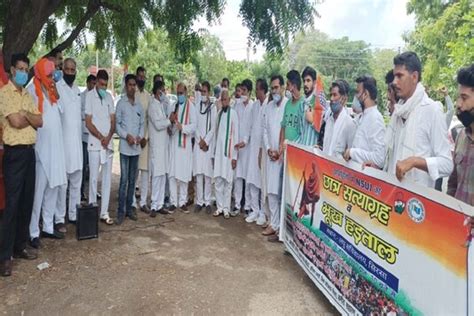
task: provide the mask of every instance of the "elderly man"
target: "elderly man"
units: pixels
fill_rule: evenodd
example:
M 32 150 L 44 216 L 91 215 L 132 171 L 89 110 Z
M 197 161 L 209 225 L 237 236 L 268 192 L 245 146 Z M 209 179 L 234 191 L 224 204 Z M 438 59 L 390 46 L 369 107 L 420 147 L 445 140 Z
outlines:
M 69 203 L 68 207 L 69 221 L 75 224 L 76 218 L 76 207 L 80 202 L 81 198 L 80 193 L 82 178 L 83 157 L 82 148 L 81 94 L 79 89 L 74 83 L 76 76 L 76 63 L 71 57 L 64 60 L 62 80 L 58 83 L 57 87 L 60 97 L 59 101 L 63 110 L 61 114 L 66 163 L 66 170 L 68 183 L 59 188 L 58 214 L 55 214 L 55 223 L 60 226 L 59 230 L 65 232 L 64 224 L 66 212 L 67 189 L 69 186 Z

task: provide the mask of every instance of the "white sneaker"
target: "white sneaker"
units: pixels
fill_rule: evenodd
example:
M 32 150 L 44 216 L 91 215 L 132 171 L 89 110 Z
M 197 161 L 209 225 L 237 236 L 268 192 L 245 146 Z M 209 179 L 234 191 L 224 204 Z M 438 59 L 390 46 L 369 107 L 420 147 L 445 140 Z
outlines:
M 246 217 L 245 221 L 248 223 L 252 223 L 256 221 L 258 217 L 258 213 L 253 211 L 249 214 L 250 215 Z
M 224 218 L 227 219 L 229 219 L 231 215 L 232 214 L 227 211 L 225 209 L 223 213 L 224 214 Z
M 237 209 L 233 209 L 235 210 L 229 212 L 230 216 L 235 217 L 239 215 L 240 213 L 241 212 Z
M 260 215 L 259 215 L 256 221 L 256 224 L 259 226 L 263 226 L 266 222 L 266 218 L 264 214 Z

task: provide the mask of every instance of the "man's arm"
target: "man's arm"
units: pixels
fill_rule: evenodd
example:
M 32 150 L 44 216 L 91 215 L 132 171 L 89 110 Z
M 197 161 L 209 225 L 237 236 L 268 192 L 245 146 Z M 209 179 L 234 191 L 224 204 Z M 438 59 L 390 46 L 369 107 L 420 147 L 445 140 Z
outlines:
M 24 115 L 25 118 L 31 126 L 36 129 L 39 128 L 41 128 L 43 125 L 42 115 L 40 114 L 35 114 L 30 112 L 26 112 L 25 110 Z
M 92 135 L 101 141 L 104 137 L 98 130 L 94 125 L 92 122 L 92 115 L 86 115 L 85 119 L 86 125 L 86 127 L 89 131 L 91 135 Z
M 9 115 L 8 114 L 7 119 L 11 127 L 18 129 L 23 129 L 31 125 L 29 123 L 25 116 L 19 113 L 13 113 Z

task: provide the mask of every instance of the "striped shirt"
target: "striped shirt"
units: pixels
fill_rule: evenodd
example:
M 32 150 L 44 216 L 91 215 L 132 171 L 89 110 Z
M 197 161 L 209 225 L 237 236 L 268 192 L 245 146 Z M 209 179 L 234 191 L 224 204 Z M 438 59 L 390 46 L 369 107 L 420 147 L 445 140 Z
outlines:
M 459 134 L 456 140 L 456 144 L 454 154 L 454 169 L 448 181 L 448 194 L 470 205 L 474 206 L 474 140 L 470 134 L 468 129 L 463 129 Z
M 305 117 L 305 112 L 310 108 L 314 111 L 315 99 L 315 95 L 311 93 L 310 97 L 306 97 L 300 108 L 300 112 L 298 116 L 301 122 L 300 123 L 301 130 L 300 135 L 296 141 L 298 143 L 307 146 L 312 146 L 317 145 L 319 136 L 319 132 L 315 131 L 313 124 L 307 121 Z M 320 102 L 326 109 L 326 101 L 324 93 L 319 93 Z

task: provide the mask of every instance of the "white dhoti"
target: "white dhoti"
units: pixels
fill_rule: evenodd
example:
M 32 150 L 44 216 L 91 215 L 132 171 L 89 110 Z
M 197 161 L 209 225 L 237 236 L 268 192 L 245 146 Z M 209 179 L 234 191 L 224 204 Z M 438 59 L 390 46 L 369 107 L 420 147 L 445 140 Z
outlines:
M 69 220 L 76 221 L 76 207 L 80 204 L 81 198 L 82 171 L 83 170 L 78 170 L 72 173 L 68 173 L 67 176 L 68 184 L 62 185 L 59 189 L 58 205 L 57 209 L 58 213 L 55 216 L 55 224 L 64 223 L 66 211 L 67 190 L 69 186 L 69 204 L 67 208 L 68 212 L 68 216 Z
M 151 209 L 157 211 L 163 208 L 164 204 L 165 193 L 166 181 L 166 175 L 162 175 L 160 176 L 153 176 L 152 179 L 151 205 Z
M 101 193 L 102 195 L 100 209 L 100 217 L 104 218 L 109 216 L 109 212 L 108 210 L 110 197 L 113 156 L 112 151 L 107 150 L 107 154 L 102 153 L 103 157 L 101 159 L 101 151 L 89 151 L 90 180 L 89 189 L 89 203 L 93 204 L 97 204 L 97 184 L 100 170 L 102 173 Z
M 280 226 L 280 196 L 275 194 L 268 194 L 268 201 L 270 212 L 270 224 L 272 228 L 276 231 L 278 231 Z
M 195 178 L 195 193 L 196 191 L 195 200 L 195 204 L 201 206 L 210 206 L 211 202 L 212 186 L 212 180 L 210 177 L 206 176 L 203 174 L 198 174 Z
M 225 179 L 221 177 L 217 177 L 216 179 L 215 177 L 215 190 L 216 198 L 217 210 L 224 212 L 230 212 L 231 198 L 232 186 L 232 182 L 229 182 Z
M 54 218 L 56 211 L 58 198 L 59 186 L 56 186 L 52 188 L 49 185 L 46 173 L 40 161 L 37 159 L 36 166 L 35 190 L 33 206 L 29 229 L 31 239 L 39 237 L 40 233 L 39 225 L 40 217 L 41 216 L 43 224 L 42 230 L 47 233 L 53 234 L 54 230 Z
M 140 207 L 144 207 L 147 203 L 148 192 L 150 179 L 150 174 L 148 170 L 142 170 L 141 168 L 140 173 L 140 187 L 139 185 L 140 191 Z
M 187 204 L 188 186 L 188 182 L 184 182 L 179 180 L 174 177 L 170 177 L 169 179 L 170 193 L 170 204 L 176 207 L 181 207 Z

